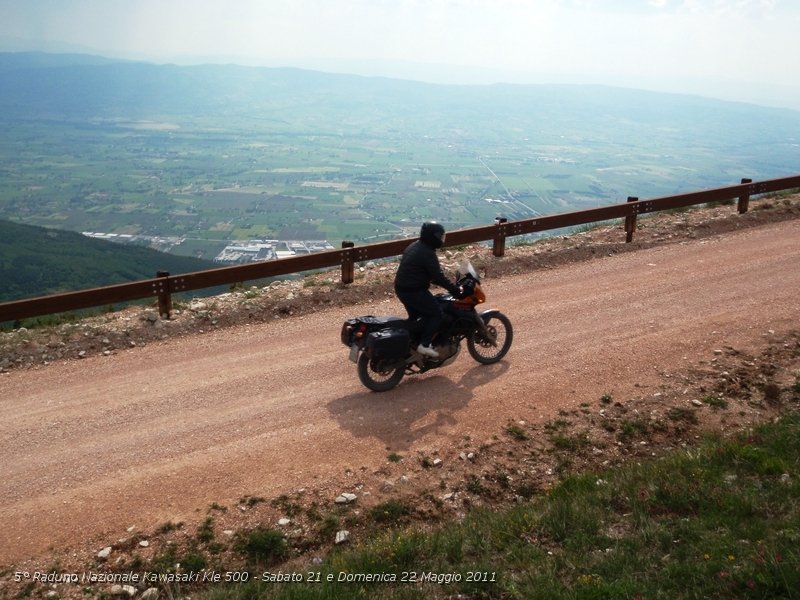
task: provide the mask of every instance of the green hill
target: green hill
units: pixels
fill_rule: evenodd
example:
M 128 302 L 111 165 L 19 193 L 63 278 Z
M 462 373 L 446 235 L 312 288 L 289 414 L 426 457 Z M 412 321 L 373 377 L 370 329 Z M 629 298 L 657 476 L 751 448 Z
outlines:
M 211 262 L 159 252 L 148 248 L 128 246 L 90 238 L 78 233 L 19 224 L 0 220 L 0 302 L 55 293 L 96 287 L 155 277 L 158 271 L 167 271 L 172 274 L 192 272 L 215 267 Z

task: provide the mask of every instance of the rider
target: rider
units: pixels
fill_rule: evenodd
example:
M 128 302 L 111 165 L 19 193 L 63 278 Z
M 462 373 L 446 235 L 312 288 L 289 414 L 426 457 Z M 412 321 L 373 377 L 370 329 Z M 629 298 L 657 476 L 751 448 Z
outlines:
M 433 336 L 442 324 L 443 318 L 442 308 L 429 290 L 431 283 L 446 289 L 456 297 L 460 297 L 460 289 L 443 274 L 436 252 L 443 244 L 445 239 L 445 229 L 440 223 L 429 221 L 421 225 L 420 238 L 408 246 L 402 256 L 396 275 L 394 284 L 396 294 L 407 310 L 410 319 L 423 318 L 423 328 L 417 352 L 433 358 L 438 358 L 439 354 L 431 345 Z

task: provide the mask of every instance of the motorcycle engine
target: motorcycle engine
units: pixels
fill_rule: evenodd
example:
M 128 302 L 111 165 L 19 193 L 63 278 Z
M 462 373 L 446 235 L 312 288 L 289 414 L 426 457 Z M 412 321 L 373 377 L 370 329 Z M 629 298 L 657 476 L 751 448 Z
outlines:
M 436 348 L 440 355 L 440 358 L 442 361 L 440 366 L 446 366 L 452 363 L 457 357 L 460 351 L 460 344 L 456 343 L 445 346 L 440 346 Z

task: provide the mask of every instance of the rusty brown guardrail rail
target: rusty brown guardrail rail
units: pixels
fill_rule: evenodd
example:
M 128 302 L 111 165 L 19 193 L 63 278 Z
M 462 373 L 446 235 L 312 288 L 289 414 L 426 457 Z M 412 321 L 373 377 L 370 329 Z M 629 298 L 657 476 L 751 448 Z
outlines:
M 400 255 L 412 238 L 359 246 L 344 241 L 341 249 L 271 261 L 208 270 L 178 275 L 159 273 L 156 278 L 91 289 L 0 303 L 0 323 L 26 318 L 147 298 L 158 298 L 160 315 L 168 317 L 171 311 L 171 294 L 324 268 L 341 266 L 343 283 L 352 283 L 354 279 L 354 266 L 358 262 Z M 625 219 L 626 242 L 632 242 L 638 215 L 701 204 L 738 199 L 738 213 L 746 213 L 751 196 L 800 187 L 800 175 L 788 177 L 754 182 L 746 178 L 736 185 L 670 196 L 641 200 L 630 196 L 626 203 L 511 222 L 501 218 L 493 225 L 470 228 L 448 232 L 446 246 L 454 246 L 492 240 L 494 256 L 504 255 L 506 238 L 520 235 L 621 218 Z

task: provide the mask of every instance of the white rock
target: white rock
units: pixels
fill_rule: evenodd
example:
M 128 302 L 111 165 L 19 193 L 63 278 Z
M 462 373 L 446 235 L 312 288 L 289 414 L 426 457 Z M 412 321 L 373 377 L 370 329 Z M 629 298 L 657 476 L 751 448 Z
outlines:
M 144 548 L 149 547 L 150 543 L 148 540 L 142 540 L 139 542 L 139 546 Z
M 113 596 L 128 597 L 132 598 L 136 595 L 137 591 L 133 586 L 127 585 L 122 585 L 116 584 L 110 589 L 110 594 Z
M 287 518 L 281 518 L 277 522 L 279 526 L 286 526 L 290 524 L 291 524 L 291 520 Z
M 433 460 L 433 466 L 436 467 L 440 467 L 444 464 L 443 463 L 442 459 L 438 458 L 437 458 Z
M 700 400 L 696 399 L 692 399 L 691 402 L 694 406 L 698 406 L 699 407 L 703 405 L 703 404 Z
M 140 600 L 157 600 L 159 596 L 159 590 L 156 588 L 150 588 L 143 592 Z
M 107 546 L 97 553 L 97 558 L 103 560 L 107 559 L 110 555 L 112 551 L 112 547 L 111 546 Z
M 340 544 L 344 543 L 348 541 L 350 537 L 350 532 L 346 530 L 341 530 L 336 533 L 335 544 Z
M 343 493 L 335 499 L 335 503 L 340 504 L 347 504 L 352 502 L 357 499 L 357 495 L 350 493 Z

